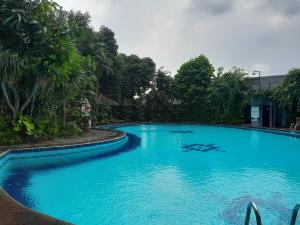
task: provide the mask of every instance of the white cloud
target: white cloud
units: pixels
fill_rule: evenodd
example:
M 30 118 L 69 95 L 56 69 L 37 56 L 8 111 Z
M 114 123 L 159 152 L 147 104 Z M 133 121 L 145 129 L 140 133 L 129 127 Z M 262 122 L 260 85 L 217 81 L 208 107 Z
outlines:
M 268 75 L 270 73 L 271 69 L 269 65 L 265 64 L 256 64 L 251 67 L 253 71 L 260 71 L 262 75 Z

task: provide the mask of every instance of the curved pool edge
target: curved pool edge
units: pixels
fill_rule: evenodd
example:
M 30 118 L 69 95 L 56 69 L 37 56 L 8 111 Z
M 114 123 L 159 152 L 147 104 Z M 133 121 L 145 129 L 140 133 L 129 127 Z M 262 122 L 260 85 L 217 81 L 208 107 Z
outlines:
M 33 210 L 25 206 L 18 202 L 14 199 L 6 192 L 0 187 L 0 212 L 1 217 L 0 224 L 3 225 L 73 225 L 73 224 L 51 217 Z
M 0 225 L 73 225 L 72 223 L 66 222 L 62 220 L 51 217 L 36 211 L 25 206 L 13 198 L 0 186 Z M 46 156 L 51 156 L 50 152 L 56 155 L 60 151 L 62 152 L 67 150 L 68 152 L 72 154 L 71 149 L 77 150 L 81 148 L 89 147 L 94 146 L 99 146 L 111 143 L 115 143 L 124 139 L 128 136 L 125 132 L 119 131 L 114 137 L 103 140 L 98 141 L 64 145 L 45 147 L 26 148 L 16 149 L 9 149 L 0 154 L 0 169 L 11 158 L 8 156 L 12 155 L 26 153 L 36 153 L 45 152 L 49 155 Z M 63 154 L 58 154 L 63 156 L 66 153 L 61 153 Z M 105 154 L 109 152 L 105 152 Z M 110 151 L 113 152 L 114 150 Z
M 43 156 L 62 155 L 75 153 L 79 151 L 78 150 L 89 147 L 95 147 L 111 143 L 115 143 L 126 138 L 127 134 L 121 131 L 118 131 L 115 136 L 103 140 L 80 143 L 61 145 L 52 146 L 44 147 L 33 147 L 25 148 L 13 149 L 9 149 L 0 154 L 0 169 L 5 163 L 11 159 L 18 158 L 26 158 L 31 156 L 27 156 L 27 154 L 34 153 L 36 157 L 37 156 Z M 15 156 L 20 156 L 18 157 L 13 157 Z
M 127 126 L 150 125 L 152 124 L 155 125 L 161 124 L 162 125 L 167 125 L 178 124 L 185 125 L 183 124 L 190 125 L 194 125 L 211 126 L 229 128 L 241 129 L 248 130 L 258 131 L 266 133 L 270 133 L 275 134 L 288 136 L 293 137 L 300 138 L 300 130 L 292 130 L 285 128 L 274 128 L 262 127 L 258 127 L 247 125 L 242 125 L 244 124 L 239 125 L 235 124 L 216 124 L 210 123 L 190 122 L 134 122 L 130 123 L 118 123 L 106 124 L 97 126 L 97 128 L 106 129 L 112 129 L 120 131 L 120 130 L 116 128 Z

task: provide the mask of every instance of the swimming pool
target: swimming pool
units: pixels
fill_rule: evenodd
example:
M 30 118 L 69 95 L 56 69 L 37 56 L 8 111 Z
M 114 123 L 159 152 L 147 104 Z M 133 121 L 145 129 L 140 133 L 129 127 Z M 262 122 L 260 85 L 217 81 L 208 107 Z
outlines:
M 129 133 L 127 144 L 114 153 L 99 156 L 95 155 L 81 159 L 80 155 L 72 156 L 66 155 L 41 158 L 12 159 L 2 166 L 0 179 L 1 185 L 12 197 L 31 208 L 54 217 L 80 225 L 129 225 L 168 224 L 189 225 L 193 224 L 214 225 L 226 225 L 243 224 L 246 207 L 249 201 L 254 201 L 260 210 L 264 224 L 287 225 L 290 218 L 292 209 L 296 203 L 300 203 L 300 138 L 258 131 L 225 127 L 173 124 L 154 124 L 150 125 L 123 126 L 115 128 Z

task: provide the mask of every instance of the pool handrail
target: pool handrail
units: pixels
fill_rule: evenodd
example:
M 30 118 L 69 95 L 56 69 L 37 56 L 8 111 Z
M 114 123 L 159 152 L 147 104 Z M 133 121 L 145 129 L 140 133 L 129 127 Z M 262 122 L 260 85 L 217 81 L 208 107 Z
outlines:
M 297 204 L 293 209 L 292 217 L 291 218 L 290 225 L 296 225 L 297 217 L 298 213 L 300 209 L 300 204 Z
M 255 203 L 251 202 L 250 202 L 247 207 L 246 216 L 244 225 L 249 225 L 250 221 L 251 211 L 252 208 L 255 214 L 256 220 L 256 224 L 258 225 L 262 225 L 261 217 L 258 209 Z

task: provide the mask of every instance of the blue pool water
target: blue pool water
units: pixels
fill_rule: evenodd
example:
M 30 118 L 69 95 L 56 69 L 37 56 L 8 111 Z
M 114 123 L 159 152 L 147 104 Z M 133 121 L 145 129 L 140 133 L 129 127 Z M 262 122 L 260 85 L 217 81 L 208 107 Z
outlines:
M 16 199 L 31 208 L 52 216 L 80 225 L 191 225 L 195 224 L 208 225 L 232 225 L 243 224 L 246 205 L 253 200 L 258 206 L 262 214 L 263 224 L 286 225 L 290 219 L 292 207 L 300 201 L 300 138 L 249 130 L 210 126 L 188 125 L 139 125 L 137 126 L 126 126 L 117 128 L 130 134 L 128 143 L 120 152 L 101 156 L 91 156 L 84 159 L 80 155 L 72 156 L 67 155 L 43 158 L 33 158 L 18 160 L 11 160 L 2 168 L 0 180 L 2 187 Z

